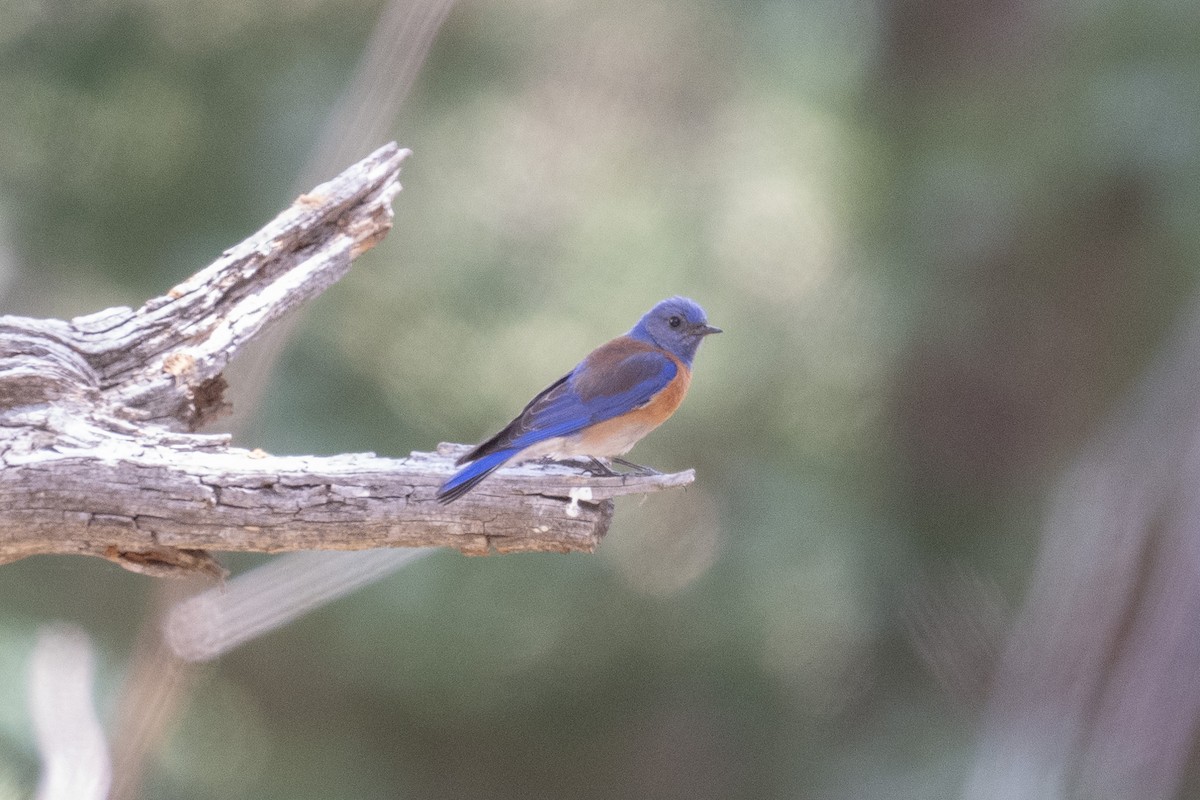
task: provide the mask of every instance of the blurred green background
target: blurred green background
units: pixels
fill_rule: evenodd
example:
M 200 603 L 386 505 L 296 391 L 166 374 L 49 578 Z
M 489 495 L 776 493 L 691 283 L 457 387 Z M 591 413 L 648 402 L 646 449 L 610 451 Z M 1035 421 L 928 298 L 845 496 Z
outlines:
M 615 524 L 597 555 L 470 558 L 442 552 L 229 655 L 205 670 L 164 752 L 151 764 L 147 798 L 922 798 L 952 796 L 964 778 L 988 655 L 999 642 L 985 636 L 942 661 L 977 667 L 941 670 L 912 623 L 913 600 L 967 579 L 995 618 L 1019 603 L 1036 550 L 1040 514 L 1056 476 L 1144 367 L 1192 286 L 1200 242 L 1200 5 L 1172 0 L 1088 2 L 637 2 L 606 2 L 459 3 L 449 15 L 389 136 L 410 148 L 392 234 L 306 312 L 238 443 L 279 453 L 407 452 L 490 435 L 535 393 L 666 295 L 691 295 L 726 332 L 701 348 L 689 398 L 675 418 L 631 454 L 639 463 L 698 472 L 689 490 L 619 502 Z M 161 294 L 288 205 L 319 132 L 349 81 L 382 8 L 364 0 L 113 0 L 98 4 L 0 1 L 0 313 L 68 317 Z M 99 705 L 109 721 L 140 625 L 154 612 L 153 581 L 92 561 L 40 557 L 0 568 L 0 798 L 29 796 L 38 775 L 23 678 L 35 630 L 52 619 L 74 620 L 95 637 L 100 663 Z

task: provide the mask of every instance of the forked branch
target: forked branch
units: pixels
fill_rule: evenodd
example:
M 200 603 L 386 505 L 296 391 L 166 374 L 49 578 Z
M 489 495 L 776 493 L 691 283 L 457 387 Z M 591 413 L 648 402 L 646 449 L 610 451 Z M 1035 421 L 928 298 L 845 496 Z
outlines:
M 343 550 L 403 546 L 449 546 L 468 553 L 593 550 L 609 525 L 615 495 L 654 491 L 690 483 L 694 473 L 597 479 L 562 466 L 529 466 L 504 471 L 459 503 L 446 507 L 434 501 L 434 490 L 451 472 L 455 446 L 396 460 L 363 453 L 334 456 L 280 456 L 230 447 L 227 435 L 197 435 L 196 430 L 225 411 L 223 369 L 247 341 L 345 275 L 354 259 L 380 241 L 391 227 L 401 165 L 409 153 L 392 143 L 303 196 L 271 222 L 192 277 L 138 309 L 114 308 L 68 321 L 0 316 L 0 563 L 46 552 L 102 556 L 136 571 L 159 575 L 221 570 L 207 551 Z

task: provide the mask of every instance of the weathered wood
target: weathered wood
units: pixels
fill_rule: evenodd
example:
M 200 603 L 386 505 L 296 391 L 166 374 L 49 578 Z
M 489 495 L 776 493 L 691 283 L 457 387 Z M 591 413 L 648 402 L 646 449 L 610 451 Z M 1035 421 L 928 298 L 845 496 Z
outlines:
M 27 453 L 6 452 L 0 478 L 0 507 L 11 510 L 0 516 L 0 556 L 7 560 L 43 553 L 78 553 L 114 558 L 143 572 L 192 565 L 197 550 L 275 552 L 306 549 L 350 550 L 400 546 L 450 546 L 466 553 L 593 550 L 610 524 L 612 497 L 691 483 L 693 472 L 643 477 L 595 478 L 561 466 L 533 464 L 502 471 L 474 492 L 450 507 L 437 503 L 433 494 L 453 470 L 451 456 L 418 452 L 405 459 L 380 458 L 372 454 L 287 457 L 228 447 L 143 446 L 136 437 L 106 437 L 103 455 L 90 448 L 39 448 Z
M 452 507 L 436 503 L 433 492 L 451 474 L 456 445 L 398 460 L 362 453 L 333 456 L 277 456 L 230 447 L 228 437 L 192 433 L 225 411 L 223 370 L 244 343 L 345 275 L 353 259 L 382 239 L 390 228 L 401 163 L 409 153 L 390 143 L 334 179 L 303 195 L 265 227 L 184 282 L 136 310 L 115 308 L 67 321 L 0 316 L 0 562 L 46 553 L 77 553 L 108 558 L 132 570 L 159 575 L 221 571 L 207 551 L 341 550 L 404 546 L 450 546 L 467 553 L 593 550 L 610 523 L 614 496 L 690 484 L 693 473 L 595 478 L 563 466 L 529 465 L 502 471 Z

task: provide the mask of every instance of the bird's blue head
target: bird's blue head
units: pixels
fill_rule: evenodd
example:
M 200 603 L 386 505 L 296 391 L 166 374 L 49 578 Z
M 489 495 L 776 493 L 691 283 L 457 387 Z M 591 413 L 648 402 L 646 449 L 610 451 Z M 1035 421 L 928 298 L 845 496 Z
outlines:
M 709 325 L 705 311 L 695 302 L 687 298 L 677 296 L 660 302 L 644 315 L 629 333 L 630 337 L 654 344 L 670 352 L 690 367 L 699 346 L 704 337 L 710 334 L 722 332 L 720 328 Z

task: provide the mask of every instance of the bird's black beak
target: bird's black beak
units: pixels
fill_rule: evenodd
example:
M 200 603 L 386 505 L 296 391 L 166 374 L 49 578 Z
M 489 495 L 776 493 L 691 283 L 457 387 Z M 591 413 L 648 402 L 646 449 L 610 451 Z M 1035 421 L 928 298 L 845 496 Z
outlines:
M 702 336 L 706 336 L 712 334 L 722 333 L 724 331 L 717 327 L 706 324 L 695 326 L 694 331 L 695 335 Z

